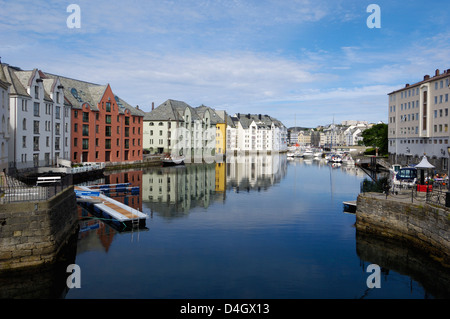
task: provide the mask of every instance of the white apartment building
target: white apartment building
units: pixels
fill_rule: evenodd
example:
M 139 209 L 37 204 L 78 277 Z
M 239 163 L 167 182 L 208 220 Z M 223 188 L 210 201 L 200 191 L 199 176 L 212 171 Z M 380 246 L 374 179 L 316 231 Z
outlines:
M 437 169 L 447 171 L 449 155 L 447 151 L 449 144 L 450 106 L 449 93 L 450 68 L 442 73 L 436 69 L 434 76 L 425 75 L 422 81 L 412 84 L 406 84 L 405 87 L 388 94 L 389 98 L 388 113 L 389 117 L 388 126 L 389 151 L 391 162 L 403 164 L 417 163 L 425 153 L 431 162 Z
M 11 131 L 9 145 L 9 157 L 10 167 L 21 169 L 55 165 L 58 158 L 70 160 L 70 107 L 65 105 L 63 87 L 58 79 L 46 78 L 45 74 L 38 70 L 25 71 L 2 64 L 2 76 L 11 84 L 10 95 L 10 125 Z
M 9 90 L 10 84 L 0 79 L 0 116 L 1 120 L 0 125 L 0 171 L 6 171 L 8 167 L 8 150 L 9 134 L 10 130 L 9 125 L 10 110 L 9 97 Z
M 170 153 L 174 155 L 185 156 L 187 162 L 201 162 L 205 159 L 211 161 L 214 157 L 216 129 L 215 124 L 212 124 L 210 111 L 206 109 L 199 115 L 196 110 L 184 102 L 169 99 L 159 106 L 144 116 L 143 143 L 143 148 L 147 150 L 152 154 Z
M 2 63 L 0 73 L 0 78 L 10 84 L 9 100 L 10 104 L 10 134 L 8 154 L 10 168 L 23 169 L 55 165 L 58 158 L 70 160 L 70 107 L 64 105 L 64 92 L 59 80 L 47 78 L 40 70 L 25 71 Z
M 274 152 L 287 150 L 287 128 L 279 121 L 267 115 L 255 114 L 242 114 L 238 113 L 231 117 L 234 126 L 228 125 L 227 128 L 227 151 L 232 152 L 240 151 L 251 152 L 265 151 Z

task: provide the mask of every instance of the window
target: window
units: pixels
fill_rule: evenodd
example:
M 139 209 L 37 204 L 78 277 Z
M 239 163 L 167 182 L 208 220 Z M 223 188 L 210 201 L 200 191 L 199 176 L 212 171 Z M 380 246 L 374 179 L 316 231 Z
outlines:
M 34 134 L 39 134 L 39 121 L 34 121 L 33 125 L 34 131 L 33 129 Z
M 35 151 L 39 151 L 39 137 L 37 136 L 38 137 L 34 137 L 33 140 L 33 150 Z
M 111 149 L 111 139 L 106 139 L 105 142 L 105 149 Z
M 60 150 L 60 137 L 55 137 L 55 150 Z
M 125 125 L 129 125 L 129 117 L 125 117 Z
M 82 129 L 82 135 L 85 136 L 89 136 L 89 125 L 83 124 Z
M 128 149 L 129 147 L 129 139 L 125 139 L 125 148 Z
M 22 139 L 22 147 L 25 148 L 26 148 L 26 136 L 23 136 Z
M 36 85 L 34 88 L 35 90 L 35 99 L 39 99 L 39 86 Z
M 106 136 L 110 137 L 111 135 L 111 126 L 106 126 L 105 129 L 105 136 Z
M 26 130 L 26 119 L 23 119 L 23 130 Z
M 78 110 L 74 110 L 74 118 L 77 118 L 78 116 Z
M 111 124 L 111 115 L 106 115 L 105 120 L 106 118 L 106 124 Z
M 83 122 L 89 122 L 89 112 L 83 112 L 82 119 Z
M 99 146 L 99 140 L 97 137 L 95 140 L 95 146 Z
M 110 102 L 106 102 L 106 112 L 111 112 L 111 103 Z
M 129 137 L 129 127 L 125 127 L 125 137 Z
M 61 110 L 60 106 L 56 106 L 55 111 L 55 117 L 56 119 L 60 119 L 60 110 L 61 112 L 60 108 Z
M 82 149 L 86 150 L 89 149 L 89 139 L 82 139 Z
M 37 102 L 35 102 L 34 105 L 34 116 L 39 116 L 40 114 L 40 104 Z
M 60 123 L 55 123 L 55 135 L 60 135 Z
M 77 140 L 79 139 L 75 138 L 74 139 L 74 144 L 73 142 L 74 147 L 77 147 Z

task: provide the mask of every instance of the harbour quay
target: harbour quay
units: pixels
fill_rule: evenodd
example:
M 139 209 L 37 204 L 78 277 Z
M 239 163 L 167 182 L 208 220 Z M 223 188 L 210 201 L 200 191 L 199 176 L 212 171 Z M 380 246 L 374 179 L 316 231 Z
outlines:
M 372 192 L 362 193 L 357 196 L 356 221 L 355 225 L 357 232 L 364 233 L 383 238 L 406 243 L 415 247 L 429 254 L 443 265 L 450 268 L 450 212 L 446 207 L 427 202 L 426 198 L 426 194 L 420 194 L 413 196 L 411 191 L 406 192 L 387 196 L 385 194 Z
M 55 263 L 60 252 L 71 237 L 78 232 L 78 221 L 76 195 L 70 181 L 60 183 L 58 186 L 31 186 L 20 185 L 3 188 L 0 209 L 0 272 L 28 267 L 35 267 Z

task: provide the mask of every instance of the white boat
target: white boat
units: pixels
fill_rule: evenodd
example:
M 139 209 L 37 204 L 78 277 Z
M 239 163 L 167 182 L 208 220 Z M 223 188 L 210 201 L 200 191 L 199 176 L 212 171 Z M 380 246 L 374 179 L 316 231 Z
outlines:
M 287 153 L 287 157 L 294 157 L 295 156 L 295 152 L 290 151 L 288 152 Z
M 163 166 L 167 166 L 180 165 L 184 164 L 185 157 L 183 156 L 177 156 L 171 155 L 169 154 L 162 158 L 162 160 Z
M 312 150 L 305 150 L 304 154 L 303 152 L 303 157 L 306 158 L 313 158 L 314 156 L 314 154 Z
M 353 159 L 350 154 L 346 154 L 348 155 L 344 155 L 344 156 L 341 161 L 342 161 L 342 164 L 349 165 L 355 165 L 355 161 Z
M 332 154 L 331 156 L 330 154 L 329 162 L 336 163 L 342 163 L 342 157 L 340 155 L 336 154 Z

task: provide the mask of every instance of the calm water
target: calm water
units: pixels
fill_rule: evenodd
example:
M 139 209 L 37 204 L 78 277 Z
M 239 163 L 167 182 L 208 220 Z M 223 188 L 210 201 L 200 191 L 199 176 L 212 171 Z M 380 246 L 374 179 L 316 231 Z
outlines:
M 65 289 L 62 295 L 67 299 L 90 298 L 186 298 L 289 299 L 312 298 L 448 298 L 450 270 L 441 267 L 428 258 L 413 250 L 356 234 L 355 215 L 343 212 L 343 201 L 355 200 L 366 176 L 355 168 L 333 167 L 321 161 L 289 160 L 284 155 L 267 157 L 249 156 L 241 163 L 151 169 L 111 174 L 104 182 L 112 183 L 128 181 L 141 187 L 141 194 L 117 198 L 149 214 L 145 230 L 121 233 L 79 208 L 81 230 L 77 240 L 75 262 L 81 268 L 81 288 Z M 368 277 L 367 266 L 374 263 L 382 268 L 381 288 L 368 289 L 366 282 Z

